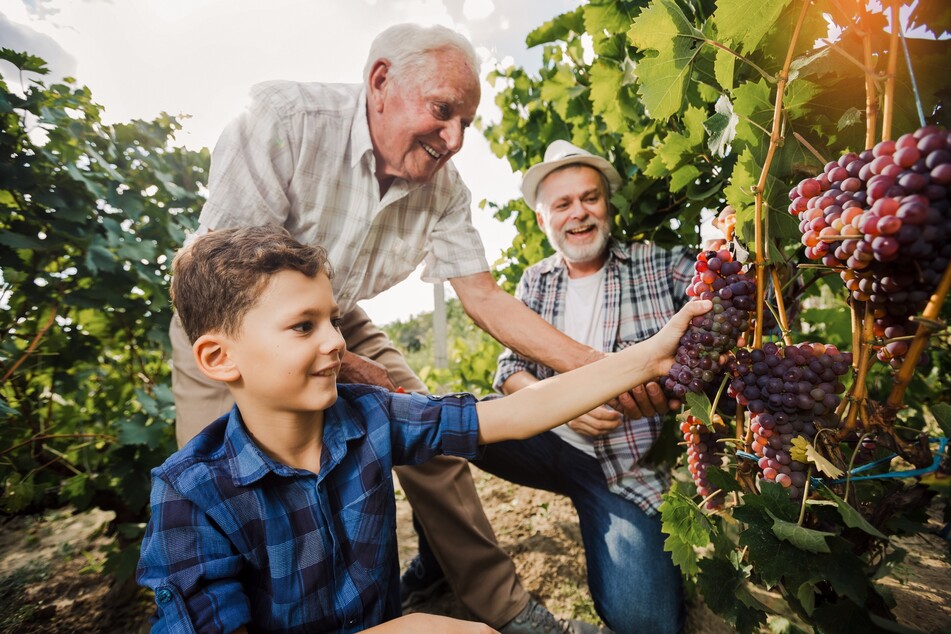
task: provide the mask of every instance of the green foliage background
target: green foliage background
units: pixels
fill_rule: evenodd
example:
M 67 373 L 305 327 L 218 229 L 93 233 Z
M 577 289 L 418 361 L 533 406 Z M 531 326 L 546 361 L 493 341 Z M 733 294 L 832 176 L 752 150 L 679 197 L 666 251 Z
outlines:
M 109 568 L 121 578 L 131 572 L 147 510 L 148 471 L 174 449 L 168 363 L 167 266 L 200 209 L 210 155 L 177 146 L 178 119 L 162 114 L 154 120 L 105 125 L 89 90 L 69 80 L 46 86 L 43 61 L 5 48 L 0 55 L 19 69 L 18 80 L 0 79 L 0 418 L 0 482 L 3 513 L 25 513 L 67 504 L 116 510 L 117 546 Z M 501 120 L 480 125 L 493 150 L 519 172 L 541 160 L 547 144 L 560 137 L 608 158 L 627 179 L 613 197 L 616 235 L 622 239 L 697 246 L 702 215 L 731 204 L 738 212 L 738 241 L 752 250 L 752 188 L 764 166 L 780 68 L 790 49 L 794 59 L 783 99 L 782 138 L 766 184 L 766 260 L 773 265 L 796 264 L 799 249 L 797 224 L 786 211 L 789 187 L 848 150 L 864 149 L 865 77 L 861 67 L 863 30 L 871 34 L 876 71 L 884 69 L 888 47 L 883 12 L 875 10 L 858 25 L 849 14 L 854 5 L 837 0 L 815 0 L 808 9 L 801 33 L 791 50 L 789 37 L 806 0 L 591 0 L 531 31 L 525 44 L 543 47 L 543 65 L 536 74 L 514 66 L 493 70 Z M 896 479 L 856 487 L 862 509 L 890 509 L 871 523 L 830 491 L 812 527 L 796 522 L 797 508 L 780 489 L 766 486 L 725 517 L 704 514 L 693 499 L 692 485 L 678 484 L 666 499 L 662 517 L 675 560 L 713 608 L 743 632 L 756 628 L 770 611 L 749 590 L 781 586 L 790 614 L 822 631 L 878 630 L 888 618 L 888 599 L 874 583 L 901 555 L 877 537 L 921 530 L 923 505 L 935 491 Z M 389 332 L 433 391 L 489 391 L 499 346 L 471 325 L 456 302 L 450 304 L 450 369 L 437 371 L 425 357 L 432 317 L 424 316 L 390 325 Z M 917 88 L 927 120 L 947 126 L 951 40 L 930 36 L 907 41 L 917 84 L 913 87 L 905 63 L 898 66 L 894 136 L 919 127 L 913 94 Z M 803 272 L 803 309 L 792 336 L 797 341 L 819 339 L 848 349 L 852 339 L 838 279 Z M 950 425 L 948 335 L 934 339 L 931 367 L 909 389 L 900 422 L 911 431 L 947 432 Z M 511 292 L 525 267 L 551 252 L 523 201 L 482 201 L 500 220 L 513 220 L 519 233 L 497 268 L 498 280 Z M 907 24 L 946 38 L 951 24 L 951 3 L 917 2 Z M 881 367 L 869 379 L 873 397 L 890 388 L 890 374 Z M 920 496 L 919 511 L 890 506 L 898 496 Z M 830 22 L 841 30 L 835 42 L 826 41 Z M 724 473 L 717 485 L 729 488 L 734 479 Z M 855 545 L 874 543 L 870 556 Z

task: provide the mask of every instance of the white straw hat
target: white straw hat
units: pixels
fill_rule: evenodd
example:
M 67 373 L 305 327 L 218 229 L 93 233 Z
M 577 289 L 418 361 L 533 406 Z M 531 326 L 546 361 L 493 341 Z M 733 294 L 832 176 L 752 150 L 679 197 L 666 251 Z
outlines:
M 546 150 L 543 162 L 537 164 L 528 169 L 524 175 L 521 188 L 524 199 L 531 210 L 535 209 L 537 190 L 540 183 L 553 171 L 563 166 L 571 164 L 580 164 L 592 167 L 601 172 L 606 178 L 612 191 L 616 191 L 623 183 L 620 175 L 610 162 L 576 146 L 565 140 L 556 140 L 551 143 Z

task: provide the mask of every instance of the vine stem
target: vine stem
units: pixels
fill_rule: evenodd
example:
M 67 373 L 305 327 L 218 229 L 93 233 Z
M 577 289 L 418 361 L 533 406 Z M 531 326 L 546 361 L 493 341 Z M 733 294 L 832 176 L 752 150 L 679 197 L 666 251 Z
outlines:
M 771 270 L 771 276 L 774 288 L 777 307 L 776 314 L 782 333 L 784 343 L 788 346 L 792 344 L 789 334 L 789 326 L 782 294 L 782 286 L 778 272 L 774 266 Z
M 867 376 L 871 363 L 871 358 L 873 354 L 872 342 L 874 338 L 873 325 L 874 320 L 873 313 L 867 306 L 862 326 L 862 332 L 859 353 L 860 357 L 855 380 L 849 393 L 850 407 L 848 411 L 848 416 L 840 437 L 845 437 L 855 428 L 857 419 L 867 396 L 867 388 L 866 384 Z M 862 421 L 864 426 L 864 416 Z
M 886 402 L 889 407 L 897 409 L 902 405 L 905 390 L 914 375 L 920 355 L 927 344 L 932 332 L 942 325 L 938 321 L 941 308 L 948 293 L 951 288 L 951 265 L 945 270 L 937 289 L 930 299 L 923 313 L 913 340 L 902 364 L 894 379 L 894 384 Z
M 812 466 L 810 465 L 807 472 L 802 495 L 802 500 L 799 517 L 797 523 L 798 526 L 802 526 L 804 520 L 808 497 L 812 470 Z
M 765 284 L 764 266 L 765 268 L 763 224 L 763 198 L 770 167 L 781 139 L 782 105 L 796 43 L 810 5 L 809 0 L 805 0 L 794 28 L 784 63 L 779 75 L 773 113 L 769 145 L 760 176 L 755 188 L 755 216 L 754 227 L 756 278 L 756 319 L 753 344 L 753 348 L 760 348 L 762 344 Z
M 54 322 L 57 312 L 55 305 L 50 311 L 50 315 L 46 323 L 39 330 L 27 348 L 19 358 L 7 371 L 0 380 L 0 384 L 6 382 L 37 346 L 41 339 Z
M 107 434 L 85 433 L 78 433 L 74 434 L 41 434 L 33 436 L 0 452 L 0 456 L 6 455 L 28 444 L 54 439 L 68 439 L 91 438 L 100 438 L 111 441 L 116 441 L 117 437 Z
M 898 27 L 899 19 L 899 10 L 898 3 L 894 0 L 890 0 L 888 4 L 891 11 L 891 30 L 889 42 L 889 53 L 883 105 L 882 128 L 882 140 L 890 140 L 892 133 L 891 129 L 894 116 L 894 103 L 895 81 L 899 52 Z
M 872 70 L 873 66 L 873 57 L 870 31 L 866 27 L 868 20 L 868 10 L 865 2 L 860 2 L 861 20 L 861 33 L 863 45 L 864 67 L 866 98 L 866 129 L 865 148 L 872 148 L 875 143 L 875 132 L 877 128 L 878 108 L 878 100 L 874 75 Z

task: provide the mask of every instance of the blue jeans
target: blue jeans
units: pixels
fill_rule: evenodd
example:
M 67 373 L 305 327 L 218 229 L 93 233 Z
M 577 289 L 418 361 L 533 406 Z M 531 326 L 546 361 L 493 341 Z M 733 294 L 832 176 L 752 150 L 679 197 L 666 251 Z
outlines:
M 619 634 L 634 632 L 658 634 L 681 631 L 684 619 L 681 573 L 662 546 L 666 536 L 662 533 L 659 515 L 649 516 L 635 504 L 609 491 L 604 475 L 596 459 L 573 447 L 550 431 L 529 439 L 501 442 L 484 446 L 481 458 L 471 461 L 483 470 L 516 484 L 569 496 L 578 514 L 587 564 L 587 581 L 598 614 L 609 627 Z

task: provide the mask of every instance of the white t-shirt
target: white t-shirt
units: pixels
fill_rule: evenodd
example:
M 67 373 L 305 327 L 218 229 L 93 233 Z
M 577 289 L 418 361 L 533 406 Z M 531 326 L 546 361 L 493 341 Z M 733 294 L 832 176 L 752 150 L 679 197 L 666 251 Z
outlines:
M 603 352 L 604 310 L 604 286 L 606 275 L 606 268 L 602 267 L 596 274 L 578 278 L 567 278 L 564 315 L 564 331 L 570 338 Z M 593 439 L 578 433 L 565 424 L 553 429 L 554 433 L 573 446 L 595 458 Z

